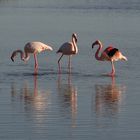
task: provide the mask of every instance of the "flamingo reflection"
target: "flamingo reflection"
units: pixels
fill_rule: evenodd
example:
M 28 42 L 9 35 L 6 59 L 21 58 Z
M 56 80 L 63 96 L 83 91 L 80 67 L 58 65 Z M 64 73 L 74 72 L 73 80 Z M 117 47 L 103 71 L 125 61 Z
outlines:
M 102 116 L 110 116 L 115 115 L 119 111 L 122 99 L 122 95 L 125 91 L 125 89 L 126 89 L 124 85 L 119 85 L 115 84 L 115 81 L 113 77 L 111 84 L 96 84 L 95 87 L 95 93 L 96 91 L 95 100 L 95 108 L 97 115 Z
M 32 119 L 34 119 L 39 123 L 35 123 L 38 124 L 42 123 L 43 120 L 46 119 L 48 105 L 50 101 L 49 96 L 50 92 L 49 91 L 41 90 L 38 89 L 38 82 L 37 75 L 35 75 L 33 80 L 33 84 L 32 82 L 28 83 L 29 82 L 25 81 L 21 88 L 17 88 L 15 84 L 12 84 L 11 88 L 12 102 L 17 107 L 20 102 L 20 111 L 21 109 L 25 111 L 25 114 L 27 114 L 29 119 L 29 115 Z
M 64 110 L 62 111 L 64 111 L 63 114 L 66 110 L 66 115 L 70 115 L 71 113 L 72 121 L 72 127 L 76 127 L 76 121 L 75 123 L 77 112 L 77 91 L 76 87 L 72 84 L 71 79 L 71 75 L 69 72 L 68 76 L 67 83 L 63 83 L 65 84 L 61 83 L 63 82 L 61 79 L 61 75 L 59 75 L 58 80 L 58 92 L 60 99 L 61 104 Z

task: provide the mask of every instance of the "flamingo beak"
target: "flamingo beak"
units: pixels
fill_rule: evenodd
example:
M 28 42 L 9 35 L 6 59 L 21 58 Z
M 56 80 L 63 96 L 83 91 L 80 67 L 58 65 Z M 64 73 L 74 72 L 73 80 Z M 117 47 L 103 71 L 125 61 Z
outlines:
M 75 40 L 77 44 L 78 39 L 76 37 Z
M 11 56 L 11 60 L 14 62 L 13 56 L 12 58 Z
M 78 40 L 77 37 L 76 33 L 73 33 L 72 36 L 75 40 L 76 44 Z
M 73 36 L 74 37 L 76 44 L 78 40 L 76 35 L 73 35 Z
M 92 48 L 94 48 L 94 46 L 99 44 L 99 41 L 97 40 L 92 44 Z
M 92 50 L 94 47 L 97 43 L 98 42 L 94 42 L 92 45 Z

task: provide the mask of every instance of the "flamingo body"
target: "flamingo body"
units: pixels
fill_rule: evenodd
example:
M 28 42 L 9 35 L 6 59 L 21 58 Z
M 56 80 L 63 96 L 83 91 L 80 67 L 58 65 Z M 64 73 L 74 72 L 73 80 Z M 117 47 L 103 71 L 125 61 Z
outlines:
M 77 40 L 77 36 L 74 32 L 72 35 L 72 41 L 68 42 L 66 42 L 63 44 L 61 46 L 58 50 L 57 53 L 62 53 L 62 54 L 59 59 L 58 61 L 59 69 L 59 74 L 61 72 L 60 67 L 60 61 L 63 56 L 64 55 L 68 55 L 69 57 L 69 61 L 68 66 L 70 69 L 71 65 L 71 56 L 77 54 L 78 53 Z
M 73 44 L 72 42 L 67 42 L 63 44 L 62 45 L 57 52 L 58 53 L 62 53 L 64 55 L 72 55 L 78 53 L 78 49 L 77 48 L 75 52 Z
M 17 50 L 13 51 L 12 56 L 11 54 L 11 59 L 14 63 L 14 59 L 18 54 L 19 52 L 20 54 L 21 60 L 25 61 L 25 62 L 29 60 L 30 56 L 30 54 L 34 54 L 35 68 L 35 73 L 37 73 L 38 66 L 37 55 L 36 57 L 37 53 L 40 53 L 46 50 L 50 50 L 51 51 L 53 50 L 51 46 L 50 48 L 50 46 L 45 44 L 41 42 L 28 42 L 24 47 L 24 52 L 21 50 Z
M 104 51 L 109 57 L 113 57 L 114 56 L 117 51 L 118 53 L 118 49 L 116 48 L 112 48 L 114 47 L 111 46 L 107 47 Z
M 95 54 L 95 58 L 100 61 L 110 61 L 112 65 L 112 72 L 108 75 L 113 76 L 115 75 L 115 69 L 113 61 L 114 63 L 114 61 L 123 60 L 127 61 L 127 59 L 118 49 L 111 46 L 107 47 L 103 52 L 102 51 L 100 56 L 99 57 L 99 52 L 101 51 L 103 47 L 102 43 L 98 40 L 96 41 L 92 44 L 92 47 L 93 49 L 95 45 L 99 45 L 99 46 Z
M 42 51 L 49 50 L 53 50 L 51 47 L 41 42 L 30 42 L 26 44 L 24 48 L 24 51 L 28 53 L 41 53 Z

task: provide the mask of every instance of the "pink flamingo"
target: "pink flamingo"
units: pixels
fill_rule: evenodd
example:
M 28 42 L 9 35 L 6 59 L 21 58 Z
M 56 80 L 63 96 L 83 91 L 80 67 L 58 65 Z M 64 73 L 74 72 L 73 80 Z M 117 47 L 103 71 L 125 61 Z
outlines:
M 99 57 L 99 52 L 101 51 L 103 47 L 102 43 L 98 40 L 97 40 L 92 44 L 92 48 L 94 48 L 95 45 L 99 45 L 99 46 L 95 54 L 95 58 L 100 61 L 110 61 L 112 66 L 112 72 L 108 75 L 110 76 L 114 76 L 115 74 L 115 69 L 113 61 L 114 63 L 114 61 L 123 60 L 127 61 L 127 59 L 117 48 L 113 48 L 112 46 L 107 47 L 101 54 Z
M 29 60 L 31 52 L 33 55 L 34 53 L 34 60 L 35 64 L 34 71 L 35 69 L 35 74 L 37 74 L 38 68 L 37 53 L 39 53 L 46 50 L 51 50 L 51 51 L 53 50 L 52 47 L 49 46 L 41 42 L 31 42 L 27 43 L 24 47 L 24 52 L 21 50 L 17 50 L 13 51 L 12 56 L 11 54 L 11 59 L 14 63 L 14 60 L 15 56 L 19 53 L 22 61 L 23 60 L 25 62 L 27 62 Z
M 72 36 L 72 41 L 70 42 L 66 42 L 63 44 L 62 45 L 57 52 L 58 53 L 62 53 L 62 54 L 58 60 L 59 72 L 60 73 L 61 73 L 60 62 L 60 61 L 63 56 L 64 55 L 68 55 L 69 56 L 69 60 L 68 67 L 70 70 L 71 66 L 71 56 L 77 54 L 78 53 L 77 42 L 77 37 L 76 33 L 73 33 Z

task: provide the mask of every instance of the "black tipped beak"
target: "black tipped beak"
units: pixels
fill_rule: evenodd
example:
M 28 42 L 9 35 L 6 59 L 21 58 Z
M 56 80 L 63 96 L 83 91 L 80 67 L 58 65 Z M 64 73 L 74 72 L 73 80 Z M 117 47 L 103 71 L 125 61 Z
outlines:
M 98 41 L 96 41 L 92 44 L 92 48 L 93 50 L 94 46 L 98 44 Z
M 14 62 L 14 59 L 11 57 L 12 62 Z
M 92 46 L 92 50 L 96 44 L 97 43 L 93 43 Z
M 78 40 L 77 39 L 76 37 L 76 44 Z

